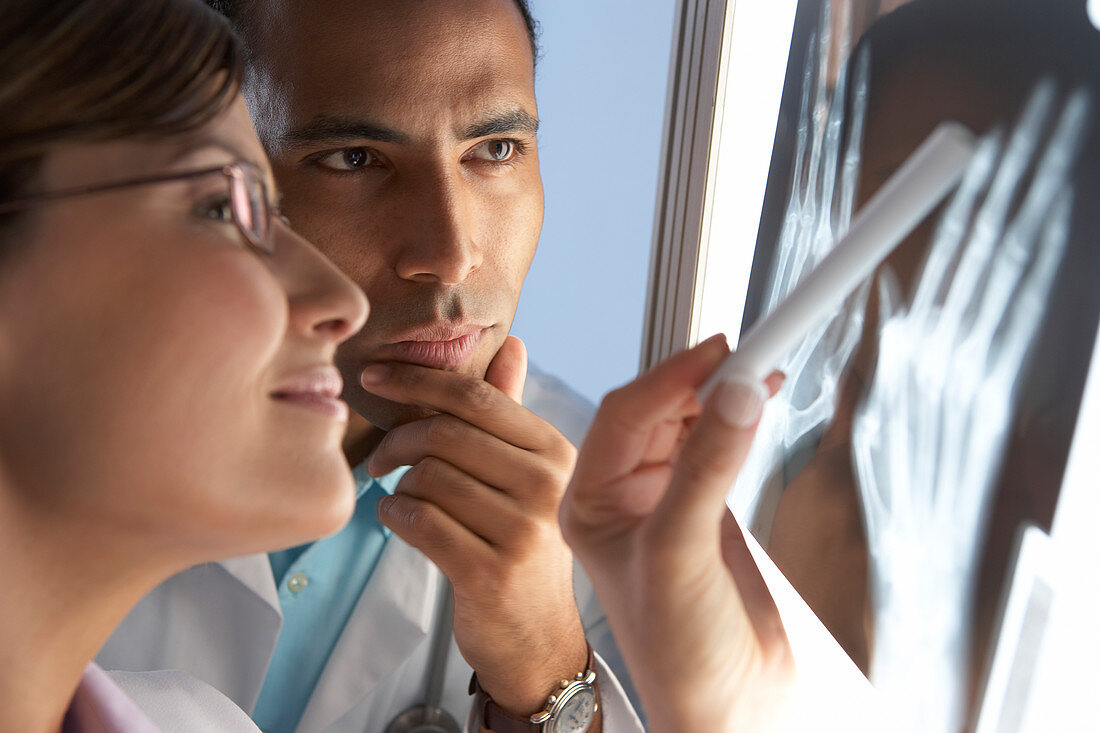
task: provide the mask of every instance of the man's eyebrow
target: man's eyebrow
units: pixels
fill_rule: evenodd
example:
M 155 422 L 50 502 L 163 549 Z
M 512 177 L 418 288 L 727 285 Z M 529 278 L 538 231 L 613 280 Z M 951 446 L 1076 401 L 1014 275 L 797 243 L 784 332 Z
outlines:
M 521 109 L 515 109 L 495 115 L 470 125 L 462 133 L 462 139 L 471 139 L 511 133 L 526 133 L 534 135 L 538 131 L 539 122 L 537 118 Z
M 408 135 L 383 125 L 366 120 L 356 120 L 322 117 L 313 120 L 301 127 L 289 131 L 280 137 L 280 142 L 285 145 L 300 145 L 322 143 L 342 143 L 366 140 L 370 141 L 403 144 L 409 141 Z

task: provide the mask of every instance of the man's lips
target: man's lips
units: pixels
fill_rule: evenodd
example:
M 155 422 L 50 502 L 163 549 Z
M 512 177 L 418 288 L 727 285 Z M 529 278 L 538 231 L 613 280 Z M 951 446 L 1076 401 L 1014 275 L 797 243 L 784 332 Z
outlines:
M 480 344 L 489 327 L 480 325 L 460 324 L 454 326 L 436 325 L 401 334 L 392 342 L 380 347 L 372 356 L 371 361 L 399 361 L 439 369 L 457 369 L 468 362 Z
M 288 377 L 280 382 L 270 395 L 275 400 L 318 412 L 340 422 L 346 422 L 348 418 L 348 405 L 339 398 L 343 385 L 343 379 L 334 367 L 325 365 L 304 370 Z

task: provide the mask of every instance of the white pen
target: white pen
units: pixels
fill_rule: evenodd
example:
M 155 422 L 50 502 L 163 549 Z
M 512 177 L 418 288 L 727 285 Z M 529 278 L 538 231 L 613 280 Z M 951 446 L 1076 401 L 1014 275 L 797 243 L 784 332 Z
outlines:
M 842 303 L 941 201 L 959 182 L 975 151 L 976 141 L 974 134 L 960 123 L 948 122 L 941 124 L 869 201 L 854 220 L 847 234 L 772 312 L 756 321 L 740 340 L 736 348 L 700 389 L 698 402 L 703 403 L 722 379 L 739 374 L 753 381 L 763 381 L 810 330 L 830 317 Z

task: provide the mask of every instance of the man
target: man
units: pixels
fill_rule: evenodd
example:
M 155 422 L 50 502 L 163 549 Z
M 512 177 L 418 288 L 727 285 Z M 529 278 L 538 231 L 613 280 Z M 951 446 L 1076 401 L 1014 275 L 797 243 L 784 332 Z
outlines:
M 557 526 L 557 510 L 576 452 L 558 431 L 521 406 L 526 360 L 522 343 L 507 335 L 541 227 L 543 206 L 537 156 L 533 24 L 525 4 L 511 0 L 283 0 L 222 4 L 250 49 L 244 93 L 284 194 L 283 209 L 299 232 L 313 241 L 367 292 L 373 308 L 369 327 L 348 342 L 338 359 L 345 381 L 345 397 L 359 417 L 350 425 L 345 448 L 360 485 L 359 508 L 345 531 L 311 546 L 192 569 L 156 590 L 126 621 L 99 658 L 109 668 L 181 667 L 224 691 L 269 731 L 383 730 L 400 711 L 425 701 L 433 621 L 440 594 L 439 567 L 453 586 L 454 642 L 469 666 L 451 654 L 442 703 L 459 721 L 468 713 L 496 731 L 552 729 L 568 712 L 540 729 L 524 719 L 548 707 L 561 682 L 594 670 L 601 705 L 587 730 L 641 730 L 615 678 L 599 658 L 591 662 L 585 639 L 617 656 L 589 590 L 574 600 L 572 557 Z M 473 709 L 466 694 L 472 666 L 480 689 Z

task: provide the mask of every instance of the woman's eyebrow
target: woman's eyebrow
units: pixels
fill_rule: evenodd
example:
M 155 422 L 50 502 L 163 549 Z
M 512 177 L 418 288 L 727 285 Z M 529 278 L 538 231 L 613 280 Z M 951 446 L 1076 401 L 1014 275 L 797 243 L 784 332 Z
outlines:
M 219 151 L 228 155 L 232 161 L 248 163 L 257 168 L 262 172 L 265 184 L 273 201 L 279 201 L 282 197 L 282 192 L 274 178 L 265 155 L 261 155 L 260 160 L 256 160 L 242 153 L 233 145 L 224 141 L 205 138 L 182 145 L 172 157 L 169 165 L 174 165 L 187 158 L 208 151 Z
M 232 145 L 224 141 L 206 138 L 187 141 L 178 147 L 169 160 L 169 165 L 175 164 L 184 159 L 208 150 L 219 150 L 228 154 L 234 161 L 243 161 L 258 165 L 257 161 L 253 160 Z

